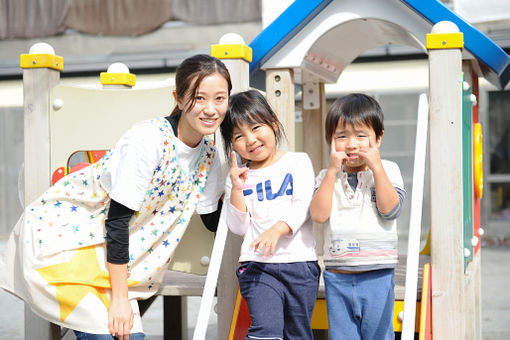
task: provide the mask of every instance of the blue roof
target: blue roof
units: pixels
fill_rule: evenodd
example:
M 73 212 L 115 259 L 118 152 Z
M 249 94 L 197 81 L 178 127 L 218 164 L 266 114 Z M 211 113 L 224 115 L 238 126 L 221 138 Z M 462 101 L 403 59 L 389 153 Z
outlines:
M 447 20 L 456 24 L 464 35 L 464 48 L 480 61 L 485 76 L 491 83 L 503 89 L 510 80 L 510 58 L 505 51 L 476 28 L 464 20 L 438 0 L 400 0 L 433 25 L 438 22 Z M 253 40 L 249 45 L 253 50 L 253 60 L 250 66 L 250 70 L 253 74 L 258 71 L 263 63 L 272 56 L 304 27 L 333 0 L 295 0 L 287 9 Z

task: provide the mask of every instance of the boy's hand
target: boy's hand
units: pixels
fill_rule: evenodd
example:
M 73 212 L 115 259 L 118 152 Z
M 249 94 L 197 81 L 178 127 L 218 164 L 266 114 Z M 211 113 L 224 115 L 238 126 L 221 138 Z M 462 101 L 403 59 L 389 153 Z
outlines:
M 245 182 L 247 178 L 247 171 L 250 170 L 246 167 L 239 168 L 237 165 L 237 161 L 236 154 L 233 150 L 231 153 L 231 163 L 230 176 L 232 184 L 232 190 L 242 190 Z
M 330 152 L 330 157 L 328 170 L 333 171 L 335 175 L 341 170 L 342 165 L 346 162 L 348 158 L 346 153 L 342 151 L 338 152 L 336 151 L 336 147 L 334 141 L 334 136 L 331 141 Z
M 359 154 L 365 161 L 369 169 L 373 172 L 378 169 L 382 168 L 382 164 L 378 147 L 376 145 L 375 141 L 372 140 L 372 138 L 369 138 L 369 146 L 360 148 Z
M 273 256 L 278 241 L 281 236 L 291 233 L 290 227 L 283 221 L 280 221 L 275 224 L 269 229 L 263 232 L 258 238 L 254 240 L 250 246 L 250 249 L 254 249 L 257 253 L 264 249 L 263 257 L 265 257 L 268 255 Z

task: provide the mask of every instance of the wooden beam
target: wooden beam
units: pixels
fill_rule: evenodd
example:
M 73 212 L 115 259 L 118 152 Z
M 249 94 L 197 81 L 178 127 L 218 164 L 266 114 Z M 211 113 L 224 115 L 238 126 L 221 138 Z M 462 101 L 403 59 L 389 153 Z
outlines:
M 292 70 L 288 69 L 271 69 L 266 71 L 266 97 L 269 103 L 277 115 L 284 128 L 287 139 L 287 147 L 288 151 L 295 151 L 295 94 Z
M 303 113 L 303 152 L 307 153 L 311 159 L 316 174 L 326 166 L 327 159 L 324 158 L 326 146 L 324 137 L 325 135 L 325 128 L 324 124 L 326 113 L 326 102 L 325 87 L 324 83 L 319 83 L 319 107 L 315 109 L 305 109 L 303 104 L 302 115 Z
M 25 207 L 33 201 L 49 188 L 51 179 L 50 166 L 49 135 L 49 106 L 50 90 L 60 82 L 60 71 L 50 68 L 25 68 L 23 72 L 24 130 L 24 199 Z M 29 305 L 25 304 L 25 339 L 31 339 L 52 340 L 61 338 L 59 326 L 52 324 L 33 313 Z
M 432 313 L 433 339 L 463 339 L 465 334 L 464 262 L 463 250 L 462 177 L 462 74 L 461 70 L 462 50 L 458 47 L 443 48 L 433 42 L 442 41 L 440 35 L 446 33 L 444 46 L 449 46 L 447 40 L 457 29 L 454 23 L 442 22 L 435 25 L 431 34 L 427 36 L 427 47 L 429 51 L 430 129 L 429 139 L 430 143 L 431 237 L 432 285 Z M 433 46 L 429 45 L 429 36 L 436 36 L 431 41 Z

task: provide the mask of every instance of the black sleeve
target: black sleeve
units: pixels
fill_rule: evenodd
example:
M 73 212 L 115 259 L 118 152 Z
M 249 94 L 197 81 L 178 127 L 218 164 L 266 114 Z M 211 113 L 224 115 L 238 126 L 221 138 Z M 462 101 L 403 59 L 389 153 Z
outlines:
M 107 262 L 114 264 L 125 264 L 129 262 L 129 221 L 134 212 L 134 211 L 119 203 L 111 199 L 110 207 L 108 211 L 108 216 L 105 222 L 107 251 Z
M 222 199 L 219 199 L 216 211 L 213 212 L 208 214 L 204 214 L 200 215 L 202 221 L 207 229 L 212 232 L 216 232 L 217 230 L 220 215 L 222 208 Z

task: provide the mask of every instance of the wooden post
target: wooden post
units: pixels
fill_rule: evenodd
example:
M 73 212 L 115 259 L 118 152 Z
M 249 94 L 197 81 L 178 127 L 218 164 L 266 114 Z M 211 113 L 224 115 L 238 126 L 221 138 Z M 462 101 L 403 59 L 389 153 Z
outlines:
M 450 22 L 440 22 L 433 27 L 432 33 L 427 35 L 427 47 L 429 53 L 430 133 L 431 218 L 431 249 L 432 275 L 432 311 L 433 339 L 463 339 L 465 335 L 464 260 L 463 252 L 462 177 L 462 74 L 461 70 L 463 38 L 456 25 Z
M 295 151 L 295 94 L 292 70 L 288 69 L 270 69 L 266 71 L 266 97 L 269 103 L 277 115 L 284 128 L 287 138 L 287 147 L 288 151 Z
M 59 83 L 60 72 L 63 68 L 63 58 L 56 56 L 50 44 L 38 43 L 31 47 L 29 54 L 23 54 L 20 58 L 20 65 L 23 71 L 24 131 L 24 202 L 26 206 L 38 197 L 49 188 L 51 179 L 50 168 L 49 131 L 50 90 Z M 25 304 L 25 339 L 60 339 L 60 327 L 50 323 L 36 315 L 32 312 L 29 305 Z
M 303 117 L 303 152 L 307 153 L 311 159 L 316 174 L 326 165 L 327 159 L 324 158 L 326 145 L 324 138 L 325 134 L 325 128 L 324 124 L 326 113 L 326 106 L 325 83 L 319 83 L 316 88 L 317 92 L 316 96 L 317 100 L 317 105 L 313 106 L 313 108 L 306 108 L 309 106 L 304 102 L 308 99 L 304 92 L 308 89 L 303 85 L 303 107 L 302 111 Z
M 221 264 L 221 271 L 219 272 L 217 288 L 218 334 L 218 339 L 227 339 L 234 308 L 238 287 L 238 282 L 235 273 L 240 253 L 240 249 L 242 242 L 242 238 L 228 231 Z M 232 94 L 250 89 L 249 88 L 249 63 L 252 59 L 251 48 L 244 44 L 244 40 L 237 34 L 230 33 L 221 37 L 219 45 L 212 45 L 211 50 L 211 55 L 220 59 L 224 62 L 228 69 L 231 77 L 232 85 Z M 216 140 L 216 144 L 222 160 L 222 166 L 225 176 L 228 172 L 229 166 L 224 153 L 222 140 L 217 132 Z M 200 333 L 200 337 L 195 333 L 194 338 L 202 338 Z

